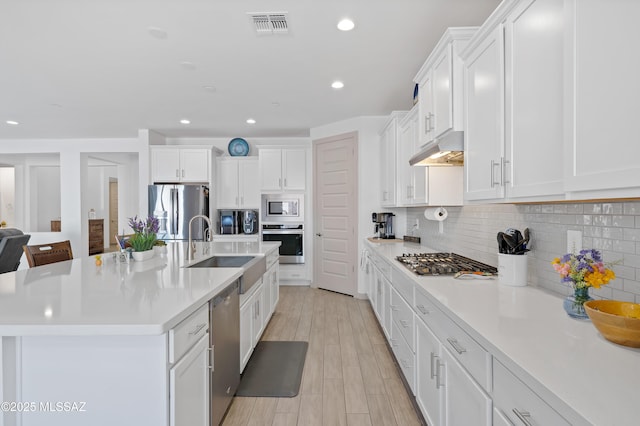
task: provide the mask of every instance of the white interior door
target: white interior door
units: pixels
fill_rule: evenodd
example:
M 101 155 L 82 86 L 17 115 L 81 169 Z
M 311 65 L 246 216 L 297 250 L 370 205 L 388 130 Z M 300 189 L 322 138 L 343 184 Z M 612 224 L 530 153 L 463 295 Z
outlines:
M 314 247 L 314 286 L 354 296 L 357 291 L 356 266 L 357 236 L 357 133 L 351 133 L 314 141 L 314 222 L 315 226 Z

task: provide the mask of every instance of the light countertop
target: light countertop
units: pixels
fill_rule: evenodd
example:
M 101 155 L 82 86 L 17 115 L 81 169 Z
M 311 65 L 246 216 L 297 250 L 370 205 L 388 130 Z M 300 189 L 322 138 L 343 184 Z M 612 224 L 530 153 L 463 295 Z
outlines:
M 418 276 L 394 259 L 403 253 L 434 251 L 427 247 L 410 243 L 384 244 L 369 243 L 369 247 L 384 258 L 397 270 L 414 281 L 419 287 L 441 303 L 441 309 L 500 361 L 515 373 L 528 379 L 527 384 L 540 394 L 547 390 L 593 425 L 624 425 L 637 424 L 640 414 L 638 399 L 638 384 L 640 380 L 640 350 L 617 345 L 603 338 L 591 322 L 569 318 L 561 305 L 564 298 L 532 286 L 514 287 L 499 285 L 497 280 L 457 280 L 450 277 Z
M 115 261 L 111 253 L 102 254 L 103 265 L 95 266 L 95 255 L 0 275 L 0 336 L 71 335 L 157 335 L 166 332 L 213 297 L 242 274 L 242 268 L 186 268 L 186 242 L 168 243 L 165 253 L 158 253 L 151 259 L 141 262 L 120 263 Z M 258 242 L 215 242 L 211 243 L 199 242 L 193 263 L 213 255 L 228 255 L 241 254 L 262 256 L 279 247 L 280 243 Z

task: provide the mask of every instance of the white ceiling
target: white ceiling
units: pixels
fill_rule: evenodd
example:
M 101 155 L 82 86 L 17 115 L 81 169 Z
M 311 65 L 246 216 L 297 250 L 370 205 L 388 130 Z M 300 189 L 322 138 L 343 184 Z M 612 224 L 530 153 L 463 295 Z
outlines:
M 394 110 L 411 109 L 413 88 L 412 80 L 443 32 L 449 26 L 481 25 L 500 0 L 112 0 L 0 0 L 0 139 L 31 138 L 136 137 L 139 128 L 151 129 L 171 137 L 247 137 L 308 136 L 310 128 L 362 115 L 385 115 Z M 246 12 L 283 12 L 288 12 L 290 30 L 287 35 L 257 35 Z M 336 24 L 342 17 L 352 17 L 357 27 L 351 32 L 337 31 Z M 164 40 L 151 35 L 148 27 L 158 27 L 167 33 Z M 338 78 L 346 84 L 342 90 L 332 89 L 329 84 Z M 250 127 L 244 121 L 251 116 L 258 123 Z M 192 121 L 189 126 L 178 123 L 184 117 Z M 21 123 L 17 126 L 4 123 L 9 119 Z

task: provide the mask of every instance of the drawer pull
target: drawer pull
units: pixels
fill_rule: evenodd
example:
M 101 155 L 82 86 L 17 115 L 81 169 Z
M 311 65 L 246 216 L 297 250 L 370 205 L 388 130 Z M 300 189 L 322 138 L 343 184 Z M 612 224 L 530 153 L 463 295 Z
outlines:
M 401 325 L 406 328 L 410 327 L 409 326 L 408 321 L 404 320 L 400 320 Z
M 195 335 L 199 333 L 203 328 L 207 326 L 207 323 L 203 323 L 196 325 L 193 330 L 188 333 L 188 335 Z
M 436 373 L 434 367 L 434 361 L 438 359 L 438 358 L 439 357 L 432 352 L 430 354 L 430 376 L 432 380 L 436 375 Z
M 390 305 L 390 309 L 395 312 L 399 311 L 398 310 L 398 308 L 394 305 Z
M 430 314 L 429 310 L 428 310 L 422 305 L 416 305 L 417 309 L 424 315 L 426 315 Z
M 524 425 L 528 426 L 532 426 L 532 425 L 528 420 L 531 416 L 529 412 L 527 411 L 521 411 L 515 408 L 512 411 Z
M 447 338 L 447 340 L 450 344 L 456 351 L 459 354 L 466 352 L 466 349 L 460 345 L 456 339 L 452 338 Z
M 392 348 L 393 347 L 397 347 L 398 345 L 396 342 L 395 344 L 396 340 L 397 339 L 390 339 L 391 343 Z
M 400 359 L 400 362 L 405 369 L 410 369 L 411 367 L 406 360 L 402 359 L 401 361 Z

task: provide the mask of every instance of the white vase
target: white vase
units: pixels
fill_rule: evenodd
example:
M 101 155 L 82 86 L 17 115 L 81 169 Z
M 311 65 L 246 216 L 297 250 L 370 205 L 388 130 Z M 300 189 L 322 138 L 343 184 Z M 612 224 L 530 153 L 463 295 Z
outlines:
M 153 258 L 155 251 L 152 249 L 144 251 L 136 251 L 132 252 L 132 255 L 134 260 L 139 262 L 147 260 Z

